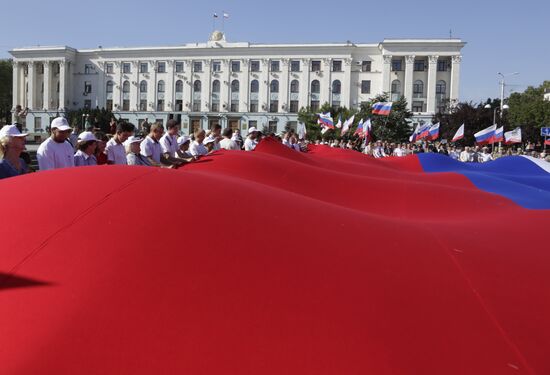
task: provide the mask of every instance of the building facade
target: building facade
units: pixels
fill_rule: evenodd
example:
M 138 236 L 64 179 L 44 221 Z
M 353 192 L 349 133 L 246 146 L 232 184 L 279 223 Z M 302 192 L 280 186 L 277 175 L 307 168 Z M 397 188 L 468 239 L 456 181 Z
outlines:
M 404 95 L 415 119 L 429 119 L 447 103 L 455 103 L 459 97 L 461 51 L 465 43 L 457 39 L 390 39 L 374 44 L 274 44 L 229 43 L 221 32 L 214 32 L 208 42 L 169 47 L 75 49 L 68 47 L 17 48 L 9 52 L 13 55 L 13 104 L 29 108 L 26 123 L 27 130 L 32 133 L 43 133 L 54 117 L 68 110 L 97 107 L 110 109 L 118 117 L 139 125 L 144 121 L 165 123 L 172 117 L 181 122 L 183 134 L 198 128 L 208 129 L 215 124 L 245 130 L 252 126 L 277 133 L 287 126 L 296 128 L 298 110 L 304 106 L 316 109 L 325 103 L 338 107 L 356 108 L 379 94 L 389 93 L 393 101 Z

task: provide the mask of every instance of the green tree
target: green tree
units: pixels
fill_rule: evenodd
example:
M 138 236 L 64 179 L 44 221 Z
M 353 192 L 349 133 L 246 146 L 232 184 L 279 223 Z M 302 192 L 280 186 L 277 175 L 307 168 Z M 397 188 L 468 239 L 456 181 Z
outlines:
M 12 71 L 12 60 L 0 60 L 0 124 L 11 123 L 12 94 L 12 82 L 13 78 Z
M 523 139 L 528 141 L 537 142 L 541 142 L 540 132 L 540 128 L 550 126 L 550 101 L 544 100 L 545 89 L 550 89 L 550 81 L 546 81 L 538 87 L 529 87 L 522 93 L 512 93 L 508 99 L 509 110 L 507 116 L 505 113 L 505 119 L 507 119 L 512 129 L 521 125 Z
M 464 138 L 457 143 L 464 145 L 472 145 L 475 141 L 473 134 L 493 124 L 493 107 L 487 110 L 484 105 L 489 104 L 495 108 L 500 105 L 500 101 L 493 101 L 489 99 L 486 103 L 475 104 L 471 102 L 462 102 L 450 108 L 447 113 L 437 113 L 432 120 L 433 123 L 440 122 L 440 138 L 443 139 L 451 140 L 461 125 L 465 124 Z
M 104 132 L 109 132 L 109 124 L 110 120 L 113 116 L 112 112 L 107 110 L 104 108 L 96 108 L 91 110 L 87 109 L 81 109 L 67 112 L 65 117 L 66 117 L 70 125 L 77 128 L 83 132 L 86 119 L 93 126 L 100 129 Z

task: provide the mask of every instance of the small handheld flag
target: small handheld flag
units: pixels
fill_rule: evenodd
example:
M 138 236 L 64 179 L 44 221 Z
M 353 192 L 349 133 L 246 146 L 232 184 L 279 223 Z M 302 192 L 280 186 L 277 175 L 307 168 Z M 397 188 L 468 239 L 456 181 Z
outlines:
M 461 139 L 463 139 L 464 135 L 464 130 L 465 124 L 462 124 L 457 131 L 454 136 L 452 140 L 452 142 L 455 142 Z

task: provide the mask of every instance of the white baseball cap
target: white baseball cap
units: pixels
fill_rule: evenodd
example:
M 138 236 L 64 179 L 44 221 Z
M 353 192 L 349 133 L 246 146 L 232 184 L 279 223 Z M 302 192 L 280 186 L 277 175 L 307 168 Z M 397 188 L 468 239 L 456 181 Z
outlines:
M 25 137 L 29 134 L 25 133 L 21 133 L 17 127 L 16 125 L 6 125 L 0 129 L 0 138 L 8 136 L 11 137 Z
M 248 130 L 248 134 L 252 134 L 251 133 L 259 131 L 255 128 L 257 127 L 250 127 Z
M 58 130 L 63 131 L 70 130 L 71 128 L 66 118 L 62 117 L 56 117 L 52 122 L 50 128 L 51 126 L 51 129 L 57 128 Z
M 185 135 L 181 136 L 177 139 L 178 146 L 180 146 L 190 141 L 190 137 Z
M 83 132 L 78 136 L 78 140 L 79 142 L 98 141 L 94 134 L 92 132 L 86 131 L 88 132 Z
M 206 144 L 204 145 L 211 143 L 213 143 L 217 140 L 213 137 L 210 136 L 206 138 L 203 142 L 203 144 Z
M 124 143 L 125 146 L 127 146 L 133 143 L 138 143 L 142 141 L 143 139 L 136 136 L 130 136 Z

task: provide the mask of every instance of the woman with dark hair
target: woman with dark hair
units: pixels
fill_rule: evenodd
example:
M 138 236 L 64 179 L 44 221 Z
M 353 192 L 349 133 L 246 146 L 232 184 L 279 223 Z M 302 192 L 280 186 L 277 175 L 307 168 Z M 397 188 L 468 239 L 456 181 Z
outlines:
M 107 164 L 107 162 L 108 158 L 105 152 L 106 145 L 109 140 L 109 138 L 105 133 L 101 132 L 96 132 L 94 135 L 97 140 L 97 146 L 93 156 L 95 156 L 97 161 L 97 165 L 102 165 Z
M 74 162 L 75 166 L 92 166 L 97 165 L 97 161 L 94 154 L 97 147 L 97 140 L 92 132 L 82 132 L 78 137 L 77 147 L 78 149 L 74 156 Z

